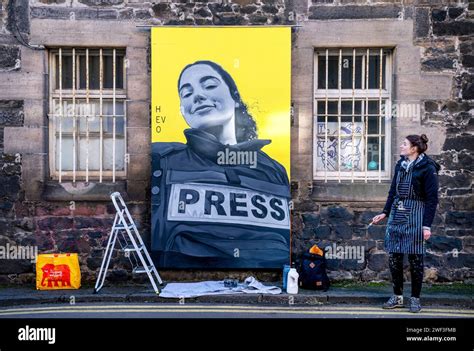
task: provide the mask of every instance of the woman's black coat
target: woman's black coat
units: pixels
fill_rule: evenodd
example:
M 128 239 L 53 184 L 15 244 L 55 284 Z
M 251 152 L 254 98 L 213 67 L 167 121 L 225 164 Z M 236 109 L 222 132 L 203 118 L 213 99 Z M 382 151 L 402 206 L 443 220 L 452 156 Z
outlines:
M 425 204 L 425 208 L 423 218 L 423 227 L 431 227 L 435 214 L 436 209 L 438 202 L 438 173 L 441 166 L 425 154 L 421 161 L 414 165 L 412 170 L 413 174 L 412 182 L 413 188 L 416 194 L 421 197 Z M 388 217 L 390 213 L 392 205 L 396 195 L 396 190 L 398 174 L 400 170 L 402 161 L 406 158 L 402 157 L 397 163 L 388 196 L 386 204 L 383 211 Z

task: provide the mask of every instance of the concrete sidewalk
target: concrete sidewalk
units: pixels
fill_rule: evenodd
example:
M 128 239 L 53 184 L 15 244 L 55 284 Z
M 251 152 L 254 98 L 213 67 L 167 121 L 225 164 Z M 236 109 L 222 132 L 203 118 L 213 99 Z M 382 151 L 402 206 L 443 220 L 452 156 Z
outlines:
M 325 292 L 300 289 L 298 295 L 291 295 L 284 293 L 278 295 L 252 294 L 212 295 L 185 299 L 185 303 L 248 304 L 287 305 L 291 303 L 296 305 L 349 304 L 362 304 L 379 305 L 386 301 L 391 294 L 391 285 L 373 286 L 360 284 L 356 286 L 334 286 Z M 158 303 L 179 303 L 178 299 L 158 297 L 149 286 L 142 285 L 124 286 L 114 286 L 110 284 L 103 287 L 99 294 L 93 294 L 93 287 L 83 287 L 77 290 L 38 291 L 32 288 L 26 288 L 10 287 L 0 288 L 0 307 L 35 304 L 57 304 L 71 303 L 72 297 L 75 303 L 87 303 L 100 302 L 141 303 L 145 302 Z M 448 286 L 423 287 L 422 300 L 423 305 L 450 306 L 456 306 L 468 308 L 473 308 L 473 285 L 467 285 L 461 289 Z M 409 296 L 410 288 L 408 284 L 405 288 L 405 297 Z M 281 287 L 281 283 L 270 283 L 266 282 L 265 285 L 275 285 Z

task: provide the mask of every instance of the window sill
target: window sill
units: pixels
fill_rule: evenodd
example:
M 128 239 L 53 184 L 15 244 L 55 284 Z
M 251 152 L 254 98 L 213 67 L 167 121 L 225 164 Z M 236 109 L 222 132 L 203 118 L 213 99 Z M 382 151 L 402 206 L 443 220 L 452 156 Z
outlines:
M 122 180 L 114 183 L 110 182 L 104 182 L 100 183 L 96 182 L 91 182 L 87 183 L 83 182 L 76 182 L 75 184 L 71 182 L 65 182 L 59 183 L 56 181 L 49 181 L 45 183 L 43 194 L 43 199 L 50 201 L 110 201 L 110 194 L 116 191 L 120 192 L 125 200 L 127 198 L 126 187 L 126 181 Z
M 378 180 L 366 183 L 364 182 L 356 182 L 352 183 L 349 181 L 341 181 L 341 183 L 334 181 L 329 181 L 326 183 L 323 181 L 313 181 L 313 188 L 311 198 L 318 201 L 340 201 L 363 202 L 384 202 L 387 197 L 390 185 L 390 180 L 386 180 L 379 183 Z

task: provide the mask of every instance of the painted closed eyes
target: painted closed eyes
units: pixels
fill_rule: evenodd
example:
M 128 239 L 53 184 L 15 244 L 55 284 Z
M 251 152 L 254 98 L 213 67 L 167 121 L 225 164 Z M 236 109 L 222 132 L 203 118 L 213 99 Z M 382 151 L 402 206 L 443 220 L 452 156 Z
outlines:
M 206 79 L 200 81 L 202 87 L 206 90 L 212 90 L 217 88 L 220 84 L 220 80 L 214 77 L 206 77 Z M 194 90 L 191 84 L 187 83 L 188 84 L 184 84 L 180 91 L 180 94 L 181 98 L 186 98 L 190 96 L 191 96 L 194 91 Z

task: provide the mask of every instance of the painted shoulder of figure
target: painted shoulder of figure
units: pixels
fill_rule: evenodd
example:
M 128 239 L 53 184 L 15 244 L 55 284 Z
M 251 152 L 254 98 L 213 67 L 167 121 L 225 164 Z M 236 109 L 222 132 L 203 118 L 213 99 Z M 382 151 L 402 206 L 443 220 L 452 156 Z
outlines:
M 152 144 L 152 155 L 159 155 L 160 157 L 164 157 L 172 153 L 177 151 L 181 151 L 187 149 L 188 146 L 186 144 L 178 142 L 155 142 L 153 143 Z
M 260 162 L 259 163 L 263 161 L 266 165 L 273 168 L 280 176 L 284 181 L 284 183 L 289 184 L 289 180 L 288 177 L 287 172 L 284 166 L 264 152 L 260 150 L 258 153 L 260 158 L 258 162 Z

